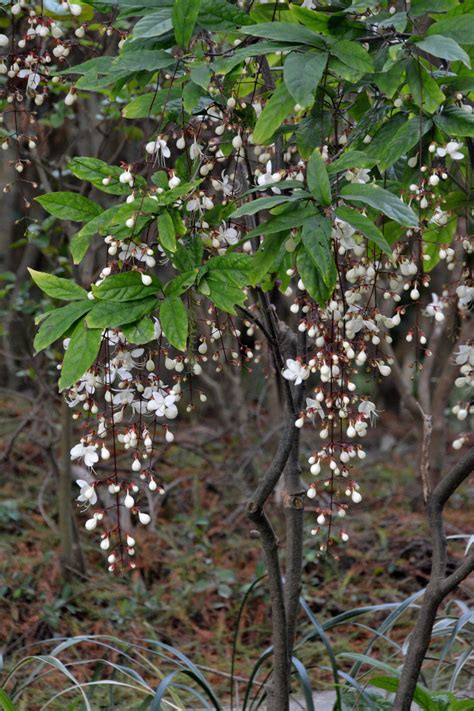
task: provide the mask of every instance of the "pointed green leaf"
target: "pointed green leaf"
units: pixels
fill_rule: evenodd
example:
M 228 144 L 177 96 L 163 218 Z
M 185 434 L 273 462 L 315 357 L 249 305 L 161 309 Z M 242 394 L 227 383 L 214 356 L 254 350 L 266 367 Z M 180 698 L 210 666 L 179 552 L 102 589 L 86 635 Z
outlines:
M 174 0 L 172 11 L 172 24 L 176 40 L 179 46 L 186 49 L 191 39 L 198 16 L 200 8 L 200 0 Z
M 64 357 L 59 382 L 59 387 L 60 391 L 68 388 L 75 384 L 96 360 L 100 349 L 102 338 L 102 328 L 89 328 L 86 323 L 86 319 L 82 319 L 76 326 L 71 336 L 69 344 Z
M 329 179 L 325 163 L 321 155 L 320 151 L 316 148 L 313 152 L 308 162 L 307 169 L 307 181 L 309 189 L 317 201 L 324 206 L 329 206 L 331 203 L 331 191 Z
M 249 35 L 282 42 L 284 47 L 285 44 L 298 44 L 309 45 L 321 48 L 325 48 L 326 44 L 322 37 L 303 26 L 295 23 L 279 22 L 269 22 L 267 23 L 256 24 L 240 28 L 240 32 Z
M 31 268 L 27 269 L 34 282 L 44 293 L 53 298 L 68 301 L 82 300 L 87 298 L 87 292 L 72 280 L 58 277 L 50 274 L 37 271 Z
M 133 36 L 136 38 L 143 38 L 158 37 L 172 30 L 171 9 L 166 7 L 165 7 L 143 17 L 135 24 L 133 31 Z
M 450 137 L 454 136 L 459 137 L 474 137 L 474 114 L 468 113 L 462 109 L 457 107 L 448 107 L 441 113 L 434 116 L 434 121 L 437 127 L 441 129 Z
M 86 301 L 74 301 L 63 307 L 51 311 L 47 313 L 35 337 L 33 344 L 36 352 L 39 352 L 52 344 L 62 337 L 74 323 L 91 309 L 93 305 L 92 301 L 88 300 Z
M 177 296 L 170 296 L 161 301 L 160 312 L 160 321 L 163 332 L 170 344 L 179 350 L 185 351 L 188 337 L 188 318 L 186 309 L 181 299 Z
M 278 195 L 271 197 L 259 198 L 250 201 L 241 206 L 231 213 L 230 217 L 234 219 L 247 215 L 252 215 L 262 210 L 268 210 L 276 206 L 288 202 L 288 203 L 300 200 L 309 194 L 303 192 L 302 196 L 298 194 L 289 196 L 282 195 Z
M 176 252 L 176 236 L 174 223 L 169 211 L 165 211 L 158 216 L 158 239 L 163 248 L 173 253 Z
M 159 291 L 161 286 L 160 282 L 156 277 L 152 277 L 152 284 L 146 286 L 142 283 L 141 274 L 135 271 L 131 271 L 109 276 L 98 286 L 93 286 L 92 291 L 97 300 L 118 302 L 133 301 L 148 297 Z
M 36 197 L 35 200 L 49 213 L 61 219 L 81 222 L 89 220 L 97 216 L 103 211 L 102 208 L 91 200 L 79 194 L 71 192 L 54 192 Z
M 254 143 L 264 144 L 269 143 L 273 135 L 283 122 L 294 107 L 294 101 L 285 84 L 282 81 L 273 92 L 266 104 L 262 112 L 258 118 L 253 131 Z
M 424 117 L 415 117 L 404 122 L 395 132 L 391 137 L 387 139 L 377 152 L 378 164 L 382 172 L 392 165 L 401 157 L 408 154 L 411 149 L 415 146 L 419 146 L 421 139 L 431 128 L 433 124 L 431 119 Z
M 124 325 L 121 330 L 122 330 L 128 342 L 137 345 L 148 343 L 156 338 L 155 333 L 155 325 L 151 317 L 145 316 L 135 323 Z
M 356 231 L 361 233 L 370 241 L 382 249 L 387 255 L 392 256 L 392 250 L 389 243 L 383 234 L 373 222 L 364 215 L 351 208 L 345 207 L 338 207 L 335 211 L 336 216 L 343 221 L 351 225 Z
M 377 162 L 376 158 L 367 156 L 367 154 L 358 150 L 347 150 L 342 155 L 327 166 L 327 171 L 329 175 L 333 175 L 339 172 L 346 171 L 349 169 L 358 168 L 372 168 Z
M 299 275 L 303 283 L 305 288 L 308 292 L 317 302 L 323 308 L 331 296 L 332 292 L 324 282 L 320 273 L 315 266 L 313 260 L 302 245 L 298 250 L 296 262 Z
M 456 41 L 449 37 L 445 37 L 440 35 L 433 35 L 416 42 L 416 46 L 420 49 L 436 57 L 442 58 L 448 61 L 462 61 L 469 69 L 471 65 L 469 56 Z
M 350 201 L 359 202 L 369 205 L 382 212 L 387 216 L 399 223 L 408 227 L 414 227 L 418 226 L 418 220 L 413 210 L 398 197 L 386 190 L 374 184 L 356 184 L 352 183 L 343 187 L 340 192 L 341 196 Z
M 445 100 L 445 96 L 434 79 L 417 60 L 414 59 L 407 63 L 407 79 L 409 88 L 414 102 L 423 110 L 429 113 L 434 113 Z
M 427 36 L 438 35 L 450 38 L 461 44 L 471 45 L 474 44 L 474 15 L 472 11 L 467 13 L 441 19 L 431 25 L 426 32 Z
M 86 318 L 87 324 L 90 328 L 115 328 L 138 320 L 158 307 L 158 300 L 153 297 L 130 302 L 98 301 L 93 304 L 93 307 Z
M 362 47 L 362 45 L 356 42 L 342 39 L 335 42 L 330 51 L 337 58 L 353 70 L 360 74 L 370 73 L 373 72 L 373 60 L 367 50 Z
M 315 267 L 319 272 L 324 283 L 332 292 L 336 283 L 337 275 L 332 248 L 332 229 L 330 221 L 320 215 L 307 219 L 303 225 L 301 236 L 304 247 L 306 251 L 311 258 Z
M 297 52 L 291 52 L 286 59 L 284 64 L 283 73 L 284 80 L 286 87 L 296 103 L 304 107 L 310 106 L 313 102 L 315 92 L 324 72 L 327 63 L 328 53 L 313 54 L 308 52 L 303 53 Z

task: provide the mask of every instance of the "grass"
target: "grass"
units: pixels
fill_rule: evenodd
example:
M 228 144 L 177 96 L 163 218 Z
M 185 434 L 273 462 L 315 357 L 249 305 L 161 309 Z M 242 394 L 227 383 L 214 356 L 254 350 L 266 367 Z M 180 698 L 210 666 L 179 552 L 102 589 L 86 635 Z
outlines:
M 26 427 L 14 442 L 0 489 L 0 523 L 1 547 L 0 580 L 0 626 L 7 663 L 26 651 L 37 653 L 45 639 L 86 635 L 106 635 L 122 640 L 150 639 L 174 645 L 197 664 L 220 695 L 228 693 L 233 638 L 242 598 L 252 581 L 263 573 L 258 542 L 251 537 L 244 510 L 245 496 L 255 474 L 247 472 L 234 476 L 253 442 L 227 435 L 216 439 L 212 421 L 206 431 L 191 422 L 182 423 L 177 445 L 165 450 L 161 460 L 161 476 L 170 489 L 159 511 L 156 531 L 143 531 L 138 542 L 139 566 L 131 575 L 111 577 L 96 546 L 81 528 L 81 541 L 87 561 L 87 577 L 64 583 L 61 579 L 53 481 L 48 473 L 47 457 L 33 429 Z M 422 513 L 412 509 L 411 502 L 418 494 L 418 483 L 412 468 L 413 450 L 408 443 L 394 450 L 389 463 L 369 462 L 361 480 L 365 500 L 348 515 L 347 525 L 352 537 L 338 559 L 319 559 L 314 539 L 310 534 L 312 516 L 307 516 L 303 597 L 319 620 L 327 620 L 353 607 L 401 601 L 425 585 L 429 571 L 429 541 Z M 245 678 L 271 638 L 266 588 L 263 583 L 254 590 L 242 614 L 237 645 L 236 674 Z M 373 633 L 370 628 L 383 618 L 376 615 L 369 625 L 350 625 L 326 632 L 335 653 L 363 653 Z M 332 686 L 326 648 L 317 636 L 300 648 L 299 656 L 317 687 Z M 459 494 L 448 512 L 448 533 L 456 535 L 469 531 L 469 515 L 464 494 Z M 20 420 L 29 406 L 21 401 L 4 401 L 3 412 Z M 62 688 L 58 677 L 52 674 L 33 699 L 38 705 L 51 690 Z M 393 640 L 401 645 L 411 627 L 411 617 L 407 614 L 393 632 Z M 15 427 L 0 423 L 4 448 L 9 446 Z M 91 667 L 78 665 L 75 674 L 80 682 L 90 677 Z M 465 601 L 473 593 L 467 582 L 456 596 Z M 278 529 L 281 518 L 279 506 L 272 504 L 270 511 Z M 271 451 L 260 453 L 254 464 L 256 470 L 271 456 Z M 454 542 L 453 549 L 461 556 L 464 541 Z M 302 632 L 306 613 L 301 610 Z M 348 671 L 352 665 L 341 661 Z

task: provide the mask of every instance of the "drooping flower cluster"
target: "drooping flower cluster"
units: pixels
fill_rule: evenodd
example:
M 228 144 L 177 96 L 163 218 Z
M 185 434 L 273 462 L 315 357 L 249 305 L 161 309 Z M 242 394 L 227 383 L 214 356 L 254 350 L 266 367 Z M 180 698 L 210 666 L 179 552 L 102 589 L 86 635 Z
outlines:
M 246 317 L 256 312 L 256 304 L 248 296 L 259 279 L 231 279 L 223 284 L 204 272 L 208 259 L 241 254 L 263 256 L 268 237 L 253 224 L 251 210 L 244 219 L 230 217 L 234 201 L 251 196 L 272 198 L 279 209 L 299 195 L 308 197 L 308 149 L 288 132 L 259 145 L 252 128 L 268 101 L 268 87 L 261 88 L 262 62 L 249 55 L 242 63 L 243 85 L 252 87 L 246 96 L 213 66 L 214 56 L 203 43 L 207 96 L 181 112 L 150 113 L 141 150 L 127 155 L 127 162 L 108 167 L 95 187 L 120 196 L 114 205 L 120 208 L 108 234 L 101 233 L 106 259 L 93 286 L 97 287 L 119 273 L 137 272 L 143 286 L 152 286 L 158 271 L 191 279 L 194 288 L 188 301 L 192 321 L 186 353 L 174 353 L 156 320 L 154 337 L 137 343 L 125 328 L 105 328 L 98 360 L 65 395 L 81 423 L 80 440 L 71 450 L 71 460 L 86 467 L 78 480 L 80 505 L 95 509 L 85 525 L 88 531 L 100 530 L 101 548 L 106 551 L 111 572 L 133 558 L 135 546 L 134 524 L 151 522 L 151 494 L 162 492 L 162 483 L 154 465 L 157 441 L 173 442 L 171 426 L 189 384 L 211 365 L 218 374 L 227 364 L 240 367 L 260 361 L 261 342 L 254 342 L 256 323 L 244 318 L 244 339 L 235 316 L 235 303 L 248 306 Z M 447 327 L 453 306 L 461 320 L 467 317 L 474 289 L 465 256 L 473 251 L 469 239 L 455 236 L 454 213 L 446 203 L 446 189 L 452 169 L 467 158 L 466 146 L 455 138 L 411 150 L 401 160 L 411 176 L 399 197 L 416 211 L 421 227 L 395 230 L 378 241 L 335 213 L 349 203 L 344 198 L 316 204 L 319 215 L 331 221 L 328 254 L 338 275 L 327 298 L 313 298 L 294 255 L 301 243 L 301 222 L 284 234 L 284 272 L 263 274 L 262 291 L 277 288 L 290 300 L 296 330 L 307 335 L 307 356 L 288 359 L 281 374 L 295 388 L 307 387 L 306 403 L 294 423 L 300 428 L 311 421 L 318 433 L 308 463 L 311 477 L 318 477 L 307 490 L 319 526 L 327 526 L 326 548 L 349 538 L 346 530 L 333 523 L 344 516 L 349 504 L 362 501 L 356 464 L 367 456 L 361 443 L 378 414 L 376 404 L 362 393 L 361 382 L 389 377 L 392 372 L 392 331 L 397 330 L 413 348 L 416 373 L 430 356 L 430 338 Z M 64 21 L 42 16 L 34 7 L 21 0 L 10 8 L 16 19 L 12 36 L 0 35 L 0 72 L 8 77 L 3 96 L 11 107 L 4 147 L 13 141 L 33 152 L 36 146 L 34 136 L 19 135 L 9 122 L 28 105 L 30 112 L 43 105 L 48 92 L 63 94 L 67 108 L 76 104 L 77 88 L 67 87 L 60 71 L 88 28 L 85 22 L 66 35 L 72 17 L 80 17 L 81 6 L 67 2 L 57 3 L 57 15 L 65 14 Z M 332 134 L 322 137 L 316 149 L 326 167 L 336 160 L 360 128 L 350 117 L 342 132 L 336 116 Z M 371 161 L 345 166 L 336 179 L 355 191 L 369 188 L 383 177 Z M 194 55 L 170 50 L 179 82 L 201 69 L 200 50 Z M 472 385 L 472 345 L 462 342 L 455 357 L 462 373 L 455 384 L 462 389 Z M 150 94 L 172 89 L 176 76 L 158 71 L 143 80 Z M 156 205 L 172 210 L 173 237 L 166 236 Z M 449 274 L 446 287 L 431 278 L 431 269 L 439 258 Z M 469 413 L 468 395 L 452 408 L 459 421 L 465 421 Z M 301 127 L 313 117 L 307 109 L 295 103 L 294 114 Z M 238 49 L 241 39 L 222 47 L 223 63 Z M 30 165 L 21 150 L 14 164 L 18 174 Z M 104 35 L 118 34 L 121 48 L 126 34 L 110 23 Z M 378 221 L 358 203 L 354 209 L 362 220 Z M 457 94 L 456 107 L 468 113 L 472 108 Z M 392 99 L 393 109 L 402 109 L 406 94 Z M 460 263 L 466 265 L 453 284 L 448 279 Z M 186 287 L 186 278 L 173 291 L 180 299 Z M 183 242 L 189 247 L 189 255 L 175 254 Z M 468 438 L 467 432 L 454 441 L 459 449 Z M 360 143 L 368 147 L 373 138 L 368 132 Z M 277 55 L 285 61 L 290 49 Z M 376 222 L 384 233 L 384 220 Z

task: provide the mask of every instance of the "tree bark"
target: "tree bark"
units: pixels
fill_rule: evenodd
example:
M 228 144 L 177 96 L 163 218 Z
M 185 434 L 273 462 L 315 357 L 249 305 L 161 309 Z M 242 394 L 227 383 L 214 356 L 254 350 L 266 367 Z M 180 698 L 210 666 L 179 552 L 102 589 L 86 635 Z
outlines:
M 447 543 L 443 519 L 443 510 L 450 497 L 463 482 L 467 479 L 474 469 L 474 446 L 438 484 L 433 491 L 429 491 L 426 507 L 432 542 L 432 562 L 430 578 L 409 645 L 392 711 L 410 711 L 417 683 L 430 642 L 438 608 L 448 594 L 454 590 L 474 569 L 474 553 L 464 558 L 452 574 L 446 577 Z

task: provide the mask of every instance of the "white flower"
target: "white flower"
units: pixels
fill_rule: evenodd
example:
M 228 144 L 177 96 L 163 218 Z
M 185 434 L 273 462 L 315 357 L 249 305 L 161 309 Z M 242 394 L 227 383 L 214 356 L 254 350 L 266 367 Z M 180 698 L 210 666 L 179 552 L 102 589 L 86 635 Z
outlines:
M 456 292 L 459 299 L 459 306 L 466 306 L 470 304 L 473 299 L 474 295 L 474 287 L 464 284 L 457 287 Z
M 198 158 L 201 158 L 203 154 L 202 146 L 201 145 L 197 143 L 196 139 L 195 138 L 189 149 L 189 155 L 192 161 Z
M 456 358 L 455 362 L 459 365 L 469 364 L 470 366 L 474 367 L 474 346 L 464 344 L 459 346 L 459 350 L 455 354 Z
M 360 169 L 353 169 L 346 172 L 344 177 L 351 183 L 357 183 L 364 184 L 369 182 L 370 178 L 370 169 L 358 168 Z
M 432 296 L 432 301 L 427 305 L 426 310 L 426 314 L 429 316 L 434 316 L 437 322 L 441 322 L 445 319 L 444 312 L 443 314 L 444 305 L 437 295 L 433 293 Z
M 372 402 L 368 400 L 364 400 L 359 404 L 358 408 L 358 412 L 364 415 L 368 419 L 369 419 L 373 427 L 375 425 L 375 421 L 378 416 L 378 413 L 376 409 L 376 405 Z
M 435 208 L 434 213 L 428 222 L 434 224 L 438 226 L 443 226 L 447 224 L 449 216 L 447 212 L 443 211 L 439 206 Z
M 215 190 L 222 191 L 224 196 L 227 197 L 233 195 L 234 192 L 238 190 L 240 186 L 238 182 L 233 178 L 232 179 L 222 170 L 221 176 L 222 180 L 213 179 L 212 184 Z
M 240 231 L 232 227 L 226 227 L 225 222 L 224 221 L 220 227 L 219 226 L 218 233 L 220 241 L 224 242 L 229 245 L 236 245 L 240 238 Z
M 81 442 L 76 445 L 70 450 L 70 454 L 71 460 L 81 459 L 83 458 L 85 466 L 89 467 L 93 467 L 94 464 L 98 462 L 99 456 L 94 445 L 85 445 Z
M 77 501 L 87 503 L 94 505 L 97 503 L 97 495 L 94 487 L 90 483 L 84 480 L 80 479 L 76 480 L 76 484 L 80 487 L 80 493 L 78 497 L 77 496 Z
M 319 401 L 315 399 L 310 398 L 306 398 L 306 413 L 313 417 L 317 412 L 321 419 L 325 419 L 325 414 L 323 409 Z
M 356 230 L 348 223 L 338 218 L 336 218 L 334 223 L 334 227 L 332 232 L 332 236 L 340 243 L 344 250 L 348 250 L 356 248 L 358 245 L 352 237 Z
M 20 78 L 27 78 L 27 90 L 31 90 L 34 91 L 37 87 L 41 81 L 41 77 L 39 73 L 32 69 L 23 69 L 19 71 L 17 76 Z
M 161 153 L 162 158 L 169 158 L 171 155 L 171 153 L 166 140 L 158 136 L 155 141 L 151 141 L 146 144 L 145 149 L 148 154 L 152 155 Z
M 266 164 L 266 172 L 258 176 L 257 183 L 263 191 L 269 183 L 273 183 L 281 181 L 281 174 L 278 172 L 272 174 L 272 164 L 270 160 Z M 276 187 L 272 187 L 271 189 L 273 193 L 280 194 L 281 190 Z
M 449 141 L 445 148 L 439 146 L 436 150 L 436 154 L 440 157 L 448 156 L 453 160 L 460 160 L 464 159 L 464 155 L 460 151 L 461 148 L 463 148 L 463 144 L 455 141 Z
M 283 377 L 290 381 L 294 381 L 294 385 L 299 385 L 310 376 L 310 371 L 307 366 L 296 360 L 292 359 L 287 359 L 286 364 L 286 368 L 283 372 Z
M 173 419 L 177 416 L 178 412 L 176 405 L 174 404 L 176 400 L 176 395 L 173 393 L 167 394 L 163 391 L 154 391 L 147 405 L 147 410 L 154 412 L 157 417 L 165 417 L 169 419 Z

